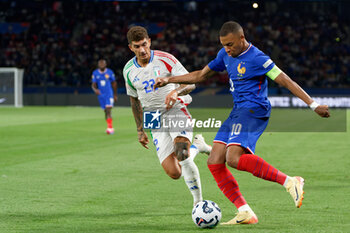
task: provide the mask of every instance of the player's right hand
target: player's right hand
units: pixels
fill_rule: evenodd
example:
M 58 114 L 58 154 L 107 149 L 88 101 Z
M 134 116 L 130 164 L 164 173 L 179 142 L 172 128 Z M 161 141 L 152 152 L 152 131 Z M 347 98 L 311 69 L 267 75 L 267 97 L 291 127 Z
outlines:
M 165 102 L 166 106 L 166 110 L 170 110 L 176 102 L 177 100 L 178 94 L 176 90 L 174 90 L 170 92 L 166 97 Z
M 95 89 L 95 94 L 98 95 L 102 94 L 101 93 L 99 89 L 97 89 L 96 91 Z
M 147 145 L 149 142 L 147 135 L 144 131 L 138 131 L 138 139 L 142 146 L 146 148 L 146 149 L 150 149 L 149 148 Z
M 328 105 L 320 105 L 314 110 L 319 116 L 327 118 L 330 117 L 329 108 L 328 110 Z
M 155 83 L 153 87 L 154 90 L 159 87 L 162 87 L 168 84 L 169 82 L 169 78 L 165 77 L 163 78 L 156 78 Z

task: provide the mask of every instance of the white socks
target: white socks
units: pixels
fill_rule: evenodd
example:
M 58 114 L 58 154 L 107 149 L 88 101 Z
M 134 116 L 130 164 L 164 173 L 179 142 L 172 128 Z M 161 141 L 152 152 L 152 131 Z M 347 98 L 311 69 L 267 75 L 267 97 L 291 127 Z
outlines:
M 290 179 L 290 177 L 288 175 L 283 185 L 285 187 L 286 187 L 288 182 Z
M 190 154 L 189 152 L 190 158 L 190 159 L 194 160 L 197 155 L 198 155 L 199 151 L 199 150 L 196 146 L 192 144 L 190 148 Z
M 191 157 L 178 163 L 181 165 L 182 171 L 182 175 L 184 178 L 186 184 L 192 195 L 194 200 L 194 204 L 195 204 L 203 200 L 202 195 L 201 185 L 199 172 L 198 168 L 194 162 L 192 158 L 193 153 L 190 149 L 190 153 Z
M 247 211 L 254 214 L 254 213 L 248 204 L 246 204 L 238 208 L 239 213 L 240 212 Z

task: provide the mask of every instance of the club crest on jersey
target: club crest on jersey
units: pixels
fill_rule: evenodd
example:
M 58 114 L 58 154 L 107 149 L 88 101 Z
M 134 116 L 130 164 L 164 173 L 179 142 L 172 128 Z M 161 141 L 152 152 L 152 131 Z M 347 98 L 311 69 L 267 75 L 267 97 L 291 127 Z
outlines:
M 110 76 L 107 74 L 105 74 L 105 78 L 108 79 Z
M 240 62 L 237 67 L 238 75 L 236 76 L 240 77 L 244 77 L 242 76 L 244 75 L 246 71 L 246 67 L 242 66 L 246 63 L 244 62 Z
M 153 69 L 155 77 L 159 77 L 160 75 L 160 67 L 159 66 L 155 66 L 154 68 L 153 66 Z

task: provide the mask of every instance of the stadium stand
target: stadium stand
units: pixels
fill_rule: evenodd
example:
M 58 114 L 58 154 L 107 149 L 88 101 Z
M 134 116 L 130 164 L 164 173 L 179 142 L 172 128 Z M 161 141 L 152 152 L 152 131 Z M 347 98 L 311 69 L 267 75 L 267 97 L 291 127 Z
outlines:
M 60 2 L 42 1 L 1 1 L 0 6 L 0 66 L 25 68 L 24 87 L 48 86 L 61 87 L 89 87 L 91 72 L 96 66 L 96 61 L 102 57 L 106 58 L 118 77 L 118 86 L 123 87 L 122 69 L 124 65 L 133 55 L 128 49 L 125 35 L 129 25 L 138 24 L 146 26 L 152 34 L 153 48 L 170 52 L 176 56 L 189 71 L 199 69 L 214 57 L 219 49 L 218 30 L 223 21 L 236 20 L 244 26 L 248 39 L 272 57 L 275 62 L 301 85 L 307 88 L 350 88 L 350 64 L 349 17 L 346 12 L 350 9 L 349 4 L 339 1 L 304 2 L 296 1 L 264 1 L 258 9 L 253 9 L 250 3 L 234 1 L 196 2 L 111 2 L 67 1 Z M 201 85 L 221 87 L 227 83 L 227 75 L 220 75 Z M 227 4 L 237 5 L 233 11 Z

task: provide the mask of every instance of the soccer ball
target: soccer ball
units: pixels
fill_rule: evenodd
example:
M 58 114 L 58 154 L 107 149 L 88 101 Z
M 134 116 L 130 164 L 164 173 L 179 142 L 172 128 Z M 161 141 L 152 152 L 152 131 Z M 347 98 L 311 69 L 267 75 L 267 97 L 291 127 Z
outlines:
M 218 205 L 214 202 L 209 200 L 205 200 L 200 202 L 195 205 L 192 211 L 192 219 L 193 221 L 198 227 L 203 228 L 213 228 L 218 224 L 221 219 L 221 210 Z

